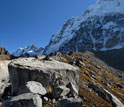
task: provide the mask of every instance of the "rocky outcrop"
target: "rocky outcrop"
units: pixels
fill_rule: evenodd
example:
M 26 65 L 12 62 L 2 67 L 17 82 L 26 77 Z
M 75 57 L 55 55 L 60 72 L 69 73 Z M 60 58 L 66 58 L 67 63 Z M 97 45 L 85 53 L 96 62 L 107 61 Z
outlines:
M 98 96 L 102 97 L 104 99 L 108 102 L 112 104 L 113 107 L 123 107 L 124 106 L 121 102 L 120 100 L 119 102 L 119 99 L 106 90 L 98 85 L 92 84 L 88 84 L 89 89 L 90 88 L 98 94 Z
M 0 60 L 9 60 L 13 58 L 13 57 L 5 48 L 1 47 L 0 48 Z
M 21 87 L 23 87 L 24 84 L 29 81 L 36 81 L 40 83 L 46 88 L 52 87 L 50 88 L 56 87 L 62 85 L 66 86 L 70 81 L 75 87 L 78 91 L 79 72 L 79 69 L 75 67 L 65 63 L 60 62 L 53 60 L 54 61 L 44 60 L 40 60 L 40 61 L 34 58 L 18 58 L 20 59 L 13 60 L 9 65 L 9 71 L 10 79 L 12 83 L 12 91 L 13 95 L 18 95 L 16 94 L 20 93 Z
M 57 61 L 47 56 L 48 57 L 37 57 L 37 59 L 35 58 L 23 58 L 15 59 L 10 63 L 8 67 L 9 69 L 9 74 L 12 90 L 11 88 L 11 93 L 10 99 L 3 101 L 3 104 L 7 107 L 14 107 L 12 106 L 19 107 L 17 106 L 24 107 L 42 107 L 41 103 L 42 104 L 47 107 L 48 106 L 52 105 L 53 106 L 58 104 L 59 99 L 67 98 L 71 98 L 70 97 L 74 100 L 70 100 L 70 102 L 66 105 L 73 104 L 77 104 L 81 105 L 82 103 L 82 101 L 77 100 L 78 94 L 79 85 L 78 87 L 79 79 L 79 68 L 66 63 Z M 79 107 L 81 106 L 76 106 Z

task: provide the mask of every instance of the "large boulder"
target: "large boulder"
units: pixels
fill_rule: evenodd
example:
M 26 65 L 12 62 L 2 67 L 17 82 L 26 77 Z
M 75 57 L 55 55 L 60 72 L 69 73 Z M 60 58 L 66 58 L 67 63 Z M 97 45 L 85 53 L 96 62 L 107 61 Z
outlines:
M 41 83 L 34 81 L 29 81 L 24 84 L 26 85 L 22 85 L 22 88 L 21 86 L 20 90 L 19 94 L 28 93 L 33 93 L 41 95 L 45 95 L 47 93 L 45 88 L 43 87 Z
M 62 99 L 58 102 L 57 107 L 82 107 L 83 103 L 83 101 L 79 98 L 66 98 Z
M 72 66 L 72 65 L 61 62 L 59 62 L 55 60 L 40 60 L 33 58 L 18 58 L 20 59 L 16 59 L 11 62 L 8 67 L 9 69 L 10 81 L 11 79 L 12 85 L 12 91 L 13 95 L 18 95 L 19 93 L 19 92 L 25 83 L 29 81 L 36 81 L 42 84 L 46 89 L 55 88 L 59 86 L 65 86 L 69 84 L 70 81 L 77 90 L 78 90 L 79 74 L 79 69 L 76 67 Z
M 11 98 L 11 99 L 4 102 L 3 101 L 4 107 L 42 107 L 42 100 L 39 95 L 31 93 L 25 93 L 27 94 L 22 94 L 18 96 L 14 97 Z

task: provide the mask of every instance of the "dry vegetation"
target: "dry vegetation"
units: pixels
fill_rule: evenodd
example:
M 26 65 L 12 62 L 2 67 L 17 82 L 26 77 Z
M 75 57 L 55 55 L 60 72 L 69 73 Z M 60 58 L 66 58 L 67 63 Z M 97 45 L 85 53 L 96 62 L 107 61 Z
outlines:
M 97 84 L 107 90 L 114 95 L 124 104 L 124 81 L 121 81 L 121 80 L 110 73 L 106 71 L 106 70 L 101 67 L 98 66 L 100 65 L 96 65 L 96 64 L 93 60 L 91 61 L 87 60 L 87 58 L 80 53 L 76 54 L 78 53 L 72 53 L 68 55 L 64 54 L 58 54 L 58 57 L 59 55 L 61 59 L 60 60 L 67 63 L 74 62 L 72 61 L 76 58 L 79 58 L 83 60 L 83 63 L 78 65 L 80 69 L 80 80 L 79 87 L 80 85 L 79 91 L 80 97 L 83 99 L 84 103 L 84 107 L 88 105 L 94 105 L 98 107 L 112 107 L 112 105 L 99 96 L 93 91 L 87 87 L 87 84 Z M 75 65 L 74 63 L 73 65 Z

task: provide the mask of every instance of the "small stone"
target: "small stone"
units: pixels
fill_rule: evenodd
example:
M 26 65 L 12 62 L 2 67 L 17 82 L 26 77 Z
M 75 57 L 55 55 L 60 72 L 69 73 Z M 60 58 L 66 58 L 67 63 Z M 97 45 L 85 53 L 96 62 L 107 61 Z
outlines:
M 56 101 L 54 98 L 52 101 L 53 104 L 57 102 Z
M 44 97 L 44 100 L 46 101 L 50 100 L 46 97 Z
M 63 97 L 67 95 L 70 91 L 70 89 L 65 86 L 60 86 L 54 89 L 54 97 L 57 98 Z
M 78 88 L 74 87 L 76 86 L 71 83 L 69 83 L 66 87 L 70 89 L 69 97 L 77 97 L 78 95 Z
M 43 97 L 42 101 L 43 99 L 43 104 L 47 104 L 49 100 L 47 97 Z

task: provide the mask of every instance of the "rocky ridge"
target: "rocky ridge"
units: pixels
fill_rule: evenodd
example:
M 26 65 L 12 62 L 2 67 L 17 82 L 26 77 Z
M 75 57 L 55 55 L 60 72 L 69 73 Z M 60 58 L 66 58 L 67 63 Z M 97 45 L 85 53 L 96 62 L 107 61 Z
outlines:
M 34 45 L 30 45 L 32 46 L 25 46 L 24 48 L 20 48 L 15 52 L 12 54 L 16 57 L 32 57 L 38 54 L 42 54 L 44 49 L 41 47 L 39 48 Z
M 12 59 L 13 56 L 4 48 L 2 47 L 0 47 L 0 60 L 8 60 Z

